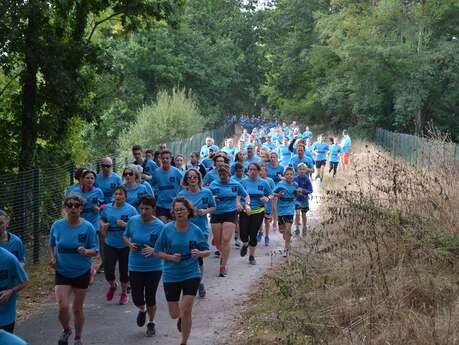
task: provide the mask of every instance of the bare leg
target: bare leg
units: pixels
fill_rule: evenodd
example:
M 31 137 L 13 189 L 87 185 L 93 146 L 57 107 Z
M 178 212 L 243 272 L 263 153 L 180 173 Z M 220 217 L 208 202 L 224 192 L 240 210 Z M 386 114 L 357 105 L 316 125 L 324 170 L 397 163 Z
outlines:
M 75 329 L 75 338 L 77 339 L 81 337 L 85 319 L 84 320 L 83 306 L 86 294 L 86 290 L 84 289 L 78 289 L 74 288 L 73 290 L 74 294 L 73 309 Z

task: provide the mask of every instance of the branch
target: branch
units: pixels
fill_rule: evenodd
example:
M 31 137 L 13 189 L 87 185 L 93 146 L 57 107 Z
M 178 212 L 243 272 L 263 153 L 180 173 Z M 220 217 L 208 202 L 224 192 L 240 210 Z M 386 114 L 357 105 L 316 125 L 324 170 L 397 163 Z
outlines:
M 117 12 L 99 21 L 95 22 L 95 23 L 87 40 L 89 42 L 91 39 L 97 27 L 101 24 L 123 13 L 124 12 Z
M 2 89 L 0 92 L 0 96 L 2 96 L 2 94 L 6 91 L 8 87 L 22 72 L 21 70 L 20 72 L 19 72 L 10 79 L 7 83 Z

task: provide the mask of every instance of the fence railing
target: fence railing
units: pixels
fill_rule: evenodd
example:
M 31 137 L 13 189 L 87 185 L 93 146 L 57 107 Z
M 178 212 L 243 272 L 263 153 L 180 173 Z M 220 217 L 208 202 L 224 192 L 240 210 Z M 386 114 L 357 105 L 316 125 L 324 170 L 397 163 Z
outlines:
M 73 162 L 67 162 L 63 164 L 55 164 L 51 161 L 46 168 L 37 168 L 17 174 L 0 174 L 0 208 L 5 209 L 11 218 L 10 225 L 7 229 L 20 237 L 25 244 L 28 261 L 39 262 L 41 254 L 46 253 L 46 243 L 50 226 L 57 219 L 62 216 L 62 203 L 65 191 L 74 181 L 73 177 L 76 166 Z M 198 133 L 187 139 L 167 143 L 168 149 L 174 154 L 183 154 L 188 161 L 191 152 L 199 151 L 208 136 L 213 137 L 216 144 L 221 145 L 226 137 L 234 136 L 234 123 L 225 127 L 207 131 L 202 133 Z M 115 171 L 120 171 L 133 157 L 113 157 Z M 88 168 L 99 171 L 100 157 L 95 157 L 83 165 Z
M 459 145 L 454 143 L 433 140 L 408 134 L 392 132 L 384 129 L 378 128 L 376 131 L 376 142 L 389 151 L 395 156 L 399 156 L 414 165 L 420 167 L 427 167 L 439 162 L 447 162 L 455 164 L 459 163 Z

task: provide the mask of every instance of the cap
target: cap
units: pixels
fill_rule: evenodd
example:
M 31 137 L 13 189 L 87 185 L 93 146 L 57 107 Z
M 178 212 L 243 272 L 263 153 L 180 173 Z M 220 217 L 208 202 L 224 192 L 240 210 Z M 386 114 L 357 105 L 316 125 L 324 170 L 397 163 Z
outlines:
M 256 147 L 252 144 L 248 144 L 247 147 L 247 149 L 253 149 Z
M 213 152 L 217 152 L 218 151 L 218 147 L 216 145 L 213 145 L 209 146 L 208 150 Z

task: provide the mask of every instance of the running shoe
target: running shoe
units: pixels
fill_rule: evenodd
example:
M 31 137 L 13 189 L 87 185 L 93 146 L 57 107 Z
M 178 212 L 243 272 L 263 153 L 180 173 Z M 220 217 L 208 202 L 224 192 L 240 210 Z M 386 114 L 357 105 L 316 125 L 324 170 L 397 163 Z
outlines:
M 243 244 L 243 245 L 240 250 L 240 255 L 241 257 L 245 257 L 247 253 L 248 249 L 248 245 L 247 244 Z
M 108 290 L 107 289 L 106 298 L 107 301 L 111 301 L 113 299 L 115 291 L 116 291 L 117 287 L 117 285 L 115 285 L 115 287 L 110 286 Z
M 156 334 L 155 327 L 155 323 L 150 321 L 147 325 L 146 334 L 147 337 L 151 337 Z
M 261 242 L 263 235 L 263 234 L 260 230 L 257 234 L 257 237 L 256 235 L 257 242 Z
M 105 264 L 101 263 L 98 268 L 97 271 L 97 273 L 104 273 L 104 265 Z
M 182 332 L 181 318 L 179 318 L 177 322 L 177 328 L 179 332 Z
M 74 341 L 74 345 L 83 345 L 83 343 L 81 339 L 75 339 Z
M 300 231 L 298 227 L 297 227 L 295 231 L 294 230 L 294 235 L 298 237 L 300 235 Z
M 252 265 L 256 265 L 256 261 L 254 257 L 255 256 L 249 256 L 249 264 Z
M 241 241 L 240 243 L 239 239 L 235 238 L 235 247 L 239 248 L 241 245 Z
M 72 332 L 69 328 L 69 330 L 66 331 L 66 330 L 63 331 L 58 341 L 58 345 L 68 345 L 68 341 L 72 333 Z
M 284 249 L 282 255 L 285 259 L 288 255 L 288 251 Z
M 215 254 L 216 257 L 220 257 L 221 254 L 219 250 L 216 250 L 214 254 Z
M 137 323 L 138 327 L 143 327 L 145 325 L 146 319 L 146 311 L 141 311 L 139 310 L 137 317 Z
M 204 284 L 202 283 L 200 283 L 198 293 L 200 298 L 205 298 L 206 294 L 206 290 Z
M 270 246 L 270 241 L 269 236 L 265 236 L 265 246 Z
M 122 292 L 120 296 L 119 303 L 120 305 L 124 305 L 128 304 L 129 299 L 127 293 Z
M 225 267 L 223 266 L 220 267 L 219 277 L 225 277 L 227 276 L 227 272 Z

